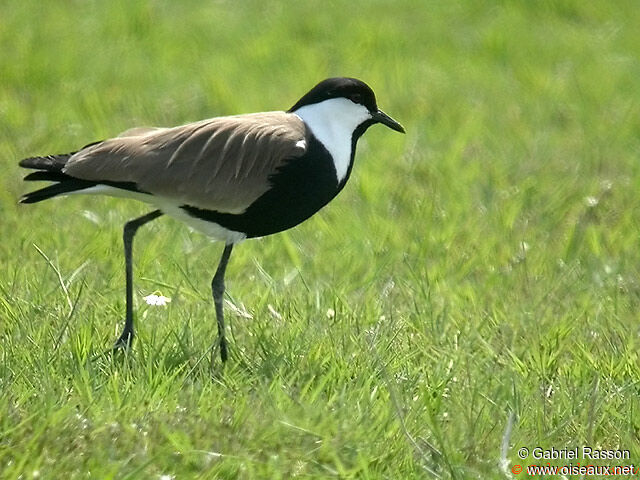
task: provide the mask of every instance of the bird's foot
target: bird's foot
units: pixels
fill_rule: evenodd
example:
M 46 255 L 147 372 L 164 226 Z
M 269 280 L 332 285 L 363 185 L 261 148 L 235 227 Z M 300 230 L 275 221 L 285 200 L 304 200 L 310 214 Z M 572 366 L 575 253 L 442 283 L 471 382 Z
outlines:
M 95 361 L 102 358 L 110 357 L 115 358 L 115 355 L 119 352 L 125 352 L 125 353 L 130 351 L 134 336 L 132 331 L 124 330 L 123 332 L 114 344 L 112 348 L 102 352 L 94 355 L 90 360 Z
M 132 330 L 125 329 L 115 343 L 113 349 L 114 352 L 119 351 L 127 351 L 131 348 L 133 341 L 134 335 Z
M 214 379 L 221 377 L 225 365 L 228 357 L 228 353 L 226 340 L 223 336 L 221 339 L 217 340 L 212 347 L 211 350 L 210 368 L 211 374 Z M 217 362 L 218 354 L 220 357 L 220 363 Z

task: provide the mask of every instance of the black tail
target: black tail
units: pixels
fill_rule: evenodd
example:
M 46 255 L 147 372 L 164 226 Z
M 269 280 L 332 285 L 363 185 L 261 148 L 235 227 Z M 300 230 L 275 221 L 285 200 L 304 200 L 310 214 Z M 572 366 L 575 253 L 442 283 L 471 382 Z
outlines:
M 66 154 L 43 156 L 33 157 L 24 159 L 19 162 L 19 165 L 24 168 L 34 169 L 55 172 L 61 172 L 62 170 L 73 153 Z
M 63 169 L 69 159 L 74 154 L 53 155 L 41 157 L 34 157 L 25 159 L 19 162 L 20 167 L 34 169 L 38 170 L 28 175 L 23 179 L 26 181 L 51 181 L 56 183 L 35 191 L 26 194 L 21 198 L 20 203 L 35 203 L 63 194 L 88 188 L 97 185 L 96 182 L 78 179 L 70 176 L 64 173 Z

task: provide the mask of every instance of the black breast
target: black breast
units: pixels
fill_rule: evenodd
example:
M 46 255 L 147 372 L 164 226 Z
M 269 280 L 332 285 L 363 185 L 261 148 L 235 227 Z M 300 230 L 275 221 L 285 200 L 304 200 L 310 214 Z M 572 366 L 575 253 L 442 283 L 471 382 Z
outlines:
M 312 134 L 308 139 L 308 149 L 304 156 L 295 158 L 284 163 L 270 178 L 271 188 L 240 214 L 232 214 L 202 209 L 187 205 L 181 207 L 192 216 L 207 221 L 213 222 L 227 229 L 245 233 L 248 238 L 264 236 L 282 231 L 294 227 L 317 212 L 339 193 L 345 182 L 338 184 L 334 163 L 328 151 Z

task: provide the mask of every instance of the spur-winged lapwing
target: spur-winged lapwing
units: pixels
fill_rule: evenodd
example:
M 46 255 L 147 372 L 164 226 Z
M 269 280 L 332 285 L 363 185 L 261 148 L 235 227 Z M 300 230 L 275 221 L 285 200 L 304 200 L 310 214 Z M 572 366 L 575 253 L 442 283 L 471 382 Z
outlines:
M 135 128 L 110 139 L 90 144 L 73 153 L 23 159 L 19 166 L 38 170 L 24 177 L 26 181 L 50 181 L 56 183 L 24 195 L 20 203 L 34 203 L 61 195 L 76 194 L 100 194 L 133 198 L 153 205 L 156 209 L 125 224 L 123 233 L 126 268 L 126 313 L 124 330 L 115 344 L 116 348 L 130 346 L 134 337 L 132 285 L 132 241 L 137 229 L 165 213 L 226 244 L 211 285 L 217 320 L 219 345 L 222 362 L 228 357 L 223 314 L 224 274 L 234 245 L 244 239 L 265 236 L 294 227 L 317 212 L 342 190 L 352 171 L 357 140 L 372 124 L 381 123 L 396 131 L 405 133 L 402 126 L 378 108 L 373 90 L 361 81 L 351 78 L 331 78 L 321 82 L 308 92 L 290 110 L 213 118 L 172 128 Z

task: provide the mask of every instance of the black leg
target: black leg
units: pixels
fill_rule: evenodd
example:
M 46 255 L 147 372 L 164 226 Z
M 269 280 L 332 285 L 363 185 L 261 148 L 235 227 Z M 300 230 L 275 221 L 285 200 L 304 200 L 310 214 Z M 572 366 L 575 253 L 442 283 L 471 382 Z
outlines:
M 233 248 L 233 244 L 226 244 L 219 263 L 211 284 L 214 303 L 215 304 L 218 332 L 218 342 L 220 349 L 220 354 L 222 362 L 226 362 L 228 354 L 227 349 L 227 345 L 225 335 L 225 329 L 223 309 L 223 299 L 225 290 L 224 279 L 226 268 Z M 214 362 L 215 349 L 212 349 L 212 366 Z
M 126 269 L 126 313 L 124 329 L 122 333 L 114 345 L 114 349 L 127 348 L 131 346 L 134 337 L 133 318 L 133 295 L 132 262 L 132 250 L 133 238 L 138 229 L 145 224 L 157 218 L 163 214 L 160 210 L 156 210 L 130 221 L 125 224 L 123 234 L 124 250 Z

